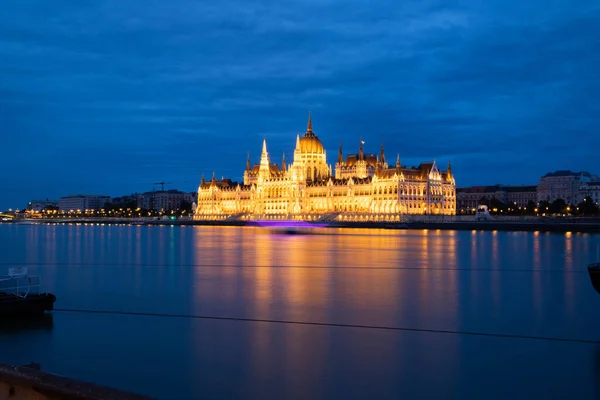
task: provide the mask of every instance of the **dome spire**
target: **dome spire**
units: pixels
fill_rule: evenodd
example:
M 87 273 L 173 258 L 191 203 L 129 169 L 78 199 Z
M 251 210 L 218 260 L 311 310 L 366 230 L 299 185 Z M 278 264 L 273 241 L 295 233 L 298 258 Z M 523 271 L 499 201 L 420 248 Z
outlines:
M 363 143 L 364 143 L 361 136 L 360 141 L 359 152 L 358 159 L 359 161 L 363 161 L 364 160 L 364 156 Z

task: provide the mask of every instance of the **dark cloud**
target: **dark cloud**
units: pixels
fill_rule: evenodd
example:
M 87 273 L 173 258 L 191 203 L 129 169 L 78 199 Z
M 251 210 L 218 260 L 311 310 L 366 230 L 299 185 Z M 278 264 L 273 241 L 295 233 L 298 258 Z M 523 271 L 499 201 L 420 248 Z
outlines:
M 225 0 L 211 4 L 188 0 L 107 1 L 99 3 L 58 1 L 9 0 L 0 14 L 0 130 L 5 148 L 0 164 L 5 184 L 0 200 L 0 208 L 23 205 L 29 198 L 54 197 L 84 191 L 116 195 L 150 189 L 156 180 L 174 181 L 180 189 L 194 190 L 202 173 L 241 179 L 248 151 L 257 163 L 262 139 L 266 136 L 273 161 L 279 162 L 284 151 L 291 162 L 296 133 L 304 131 L 308 110 L 333 164 L 340 141 L 347 152 L 355 152 L 362 136 L 369 151 L 376 152 L 384 142 L 389 159 L 400 153 L 404 163 L 413 164 L 434 159 L 445 165 L 450 160 L 460 185 L 499 183 L 535 183 L 546 171 L 567 168 L 600 173 L 596 159 L 599 137 L 600 8 L 597 2 L 533 1 L 444 2 L 431 0 L 415 2 L 379 1 L 259 1 Z

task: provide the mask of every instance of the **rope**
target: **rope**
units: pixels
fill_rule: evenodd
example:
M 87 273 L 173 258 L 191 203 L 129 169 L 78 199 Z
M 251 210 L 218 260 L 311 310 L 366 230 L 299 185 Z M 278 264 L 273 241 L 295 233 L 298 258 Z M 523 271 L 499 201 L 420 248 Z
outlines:
M 417 328 L 398 327 L 369 325 L 316 322 L 302 321 L 279 320 L 233 317 L 226 317 L 195 315 L 177 314 L 136 312 L 105 310 L 73 309 L 63 308 L 55 308 L 54 311 L 62 312 L 77 313 L 103 314 L 122 315 L 130 315 L 152 317 L 181 318 L 194 319 L 219 320 L 245 322 L 273 323 L 282 324 L 313 326 L 367 329 L 394 331 L 399 331 L 429 333 L 449 334 L 520 339 L 538 340 L 558 342 L 582 343 L 593 344 L 600 344 L 600 341 L 593 340 L 553 337 L 511 334 L 492 333 L 468 331 L 463 331 Z

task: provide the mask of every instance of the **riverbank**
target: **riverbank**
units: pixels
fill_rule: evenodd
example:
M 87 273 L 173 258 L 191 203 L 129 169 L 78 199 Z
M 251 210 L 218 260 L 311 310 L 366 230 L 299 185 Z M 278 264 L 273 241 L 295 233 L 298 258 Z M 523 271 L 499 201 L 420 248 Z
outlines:
M 0 399 L 10 398 L 19 399 L 26 399 L 49 400 L 55 399 L 72 400 L 92 400 L 101 399 L 124 400 L 153 400 L 149 397 L 99 385 L 41 371 L 39 365 L 35 363 L 23 366 L 18 366 L 0 363 Z
M 373 221 L 363 222 L 338 221 L 325 223 L 326 228 L 365 228 L 388 229 L 405 229 L 464 230 L 497 231 L 555 232 L 560 233 L 570 232 L 591 233 L 600 233 L 600 220 L 595 219 L 562 220 L 556 219 L 520 220 L 467 221 L 445 220 L 397 222 L 377 222 Z M 249 222 L 236 220 L 214 221 L 202 221 L 187 219 L 172 220 L 108 219 L 74 219 L 53 219 L 25 220 L 10 222 L 16 224 L 73 224 L 114 225 L 201 226 L 247 226 Z

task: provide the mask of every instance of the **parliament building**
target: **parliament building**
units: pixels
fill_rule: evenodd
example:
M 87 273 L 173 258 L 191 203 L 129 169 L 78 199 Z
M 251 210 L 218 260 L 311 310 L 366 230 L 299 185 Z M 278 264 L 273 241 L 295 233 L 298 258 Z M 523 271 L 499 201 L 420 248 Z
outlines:
M 394 164 L 388 164 L 382 144 L 379 155 L 364 152 L 362 139 L 359 144 L 358 152 L 344 157 L 341 144 L 335 166 L 327 165 L 326 152 L 321 141 L 313 131 L 311 118 L 309 114 L 307 131 L 303 136 L 297 135 L 292 164 L 287 164 L 284 155 L 280 164 L 272 163 L 264 138 L 259 164 L 252 164 L 249 156 L 246 164 L 243 183 L 234 182 L 229 179 L 216 180 L 213 173 L 212 180 L 205 180 L 203 175 L 199 187 L 194 219 L 201 220 L 236 220 L 290 219 L 313 221 L 400 221 L 403 215 L 456 215 L 456 195 L 455 180 L 449 163 L 446 171 L 441 171 L 435 161 L 409 168 L 401 164 L 399 154 Z

